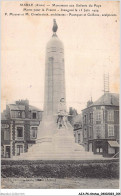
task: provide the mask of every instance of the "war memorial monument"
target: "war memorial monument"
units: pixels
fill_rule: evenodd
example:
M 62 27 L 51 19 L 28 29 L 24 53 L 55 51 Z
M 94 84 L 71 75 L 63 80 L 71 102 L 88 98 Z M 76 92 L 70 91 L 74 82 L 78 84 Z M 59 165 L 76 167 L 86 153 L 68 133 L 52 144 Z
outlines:
M 63 44 L 58 37 L 56 33 L 58 28 L 55 18 L 53 22 L 54 22 L 52 30 L 53 32 L 52 38 L 50 40 L 47 44 L 46 49 L 45 72 L 45 78 L 44 109 L 44 113 L 42 121 L 39 126 L 36 144 L 29 148 L 27 153 L 22 153 L 18 158 L 18 156 L 13 159 L 42 160 L 75 160 L 94 159 L 98 159 L 103 157 L 99 155 L 93 155 L 93 152 L 86 152 L 83 146 L 76 143 L 75 142 L 73 131 L 73 127 L 71 125 L 68 120 L 68 114 L 66 108 L 66 103 L 65 72 L 64 48 Z

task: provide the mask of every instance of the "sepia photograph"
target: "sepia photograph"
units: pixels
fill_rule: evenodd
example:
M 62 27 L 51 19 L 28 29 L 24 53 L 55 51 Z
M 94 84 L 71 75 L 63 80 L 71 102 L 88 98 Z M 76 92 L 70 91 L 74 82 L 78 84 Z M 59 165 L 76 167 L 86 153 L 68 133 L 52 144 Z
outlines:
M 22 1 L 8 1 L 2 0 L 1 3 L 1 189 L 8 189 L 86 189 L 103 189 L 107 190 L 120 188 L 119 172 L 120 156 L 119 114 L 120 74 L 120 1 Z

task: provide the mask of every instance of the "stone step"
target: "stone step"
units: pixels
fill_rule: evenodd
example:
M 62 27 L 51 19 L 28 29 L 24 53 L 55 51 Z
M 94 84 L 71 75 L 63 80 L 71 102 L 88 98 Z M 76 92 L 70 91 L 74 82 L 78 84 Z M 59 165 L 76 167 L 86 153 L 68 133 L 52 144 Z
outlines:
M 32 155 L 37 156 L 43 155 L 44 156 L 46 154 L 50 155 L 51 154 L 59 154 L 60 157 L 60 155 L 64 156 L 64 154 L 71 155 L 74 153 L 73 157 L 74 156 L 76 156 L 76 155 L 81 157 L 84 156 L 101 156 L 99 155 L 94 155 L 93 152 L 81 151 L 73 151 L 72 149 L 72 151 L 69 149 L 64 151 L 64 152 L 63 154 L 63 149 L 59 149 L 61 150 L 57 150 L 57 153 L 52 150 L 42 151 L 42 150 L 38 152 L 38 151 L 35 150 L 20 154 L 22 155 L 19 155 L 23 157 L 24 156 L 34 156 Z
M 59 156 L 55 157 L 56 156 L 52 157 L 48 157 L 48 154 L 47 156 L 39 157 L 30 157 L 32 156 L 28 157 L 30 156 L 25 157 L 24 156 L 24 160 L 92 160 L 103 159 L 102 157 L 97 157 L 99 156 L 93 157 L 81 157 L 80 159 L 80 156 L 76 157 L 70 157 L 64 156 L 66 157 L 59 157 L 61 156 L 57 157 Z M 18 160 L 23 160 L 22 156 L 21 158 L 20 156 L 19 158 L 16 159 Z
M 40 151 L 39 153 L 35 151 L 34 153 L 29 152 L 23 153 L 19 156 L 24 156 L 28 155 L 33 156 L 34 154 L 34 156 L 38 155 L 36 156 L 40 155 L 38 156 L 48 154 L 48 155 L 53 154 L 58 154 L 62 155 L 66 154 L 70 155 L 68 154 L 72 155 L 74 153 L 73 157 L 74 156 L 78 155 L 83 156 L 98 156 L 93 154 L 94 153 L 86 152 L 87 153 L 83 152 L 75 151 L 69 152 L 71 151 L 65 151 L 63 154 L 63 151 L 58 151 L 58 153 L 51 151 L 47 152 L 49 151 L 45 152 L 47 151 L 44 152 Z
M 40 153 L 39 155 L 37 154 L 32 155 L 30 154 L 22 153 L 21 156 L 17 156 L 13 158 L 21 159 L 40 160 L 46 160 L 44 159 L 53 160 L 57 160 L 55 159 L 60 160 L 58 159 L 63 160 L 68 160 L 66 159 L 70 160 L 69 159 L 75 160 L 79 159 L 77 160 L 92 159 L 102 159 L 102 156 L 100 155 L 96 155 L 92 154 L 94 155 L 87 153 L 81 154 L 77 153 L 79 154 L 74 154 L 74 155 L 67 153 L 69 154 L 57 153 L 59 154 L 50 153 L 52 154 L 44 153 Z

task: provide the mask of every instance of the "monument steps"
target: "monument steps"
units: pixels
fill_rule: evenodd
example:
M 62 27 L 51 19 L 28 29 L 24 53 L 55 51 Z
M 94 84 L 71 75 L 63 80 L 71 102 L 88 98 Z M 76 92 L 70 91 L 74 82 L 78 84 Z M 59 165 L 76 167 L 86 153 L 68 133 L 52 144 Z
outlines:
M 69 151 L 69 149 L 64 151 L 63 149 L 59 150 L 51 151 L 53 150 L 47 150 L 42 151 L 42 149 L 38 151 L 40 152 L 34 150 L 32 151 L 34 152 L 30 151 L 26 153 L 21 153 L 21 155 L 19 156 L 15 156 L 14 159 L 21 160 L 86 160 L 90 159 L 88 160 L 97 159 L 101 159 L 103 158 L 102 155 L 94 155 L 93 152 L 89 152 L 82 150 L 84 151 L 75 151 L 70 149 Z
M 47 140 L 47 137 L 43 137 L 38 139 L 36 144 L 35 144 L 28 149 L 28 152 L 24 153 L 20 153 L 22 154 L 20 156 L 16 156 L 12 159 L 23 160 L 83 160 L 102 159 L 102 156 L 100 155 L 94 155 L 93 152 L 91 152 L 85 151 L 84 147 L 83 146 L 76 143 L 75 144 L 74 137 L 74 136 L 70 130 L 70 127 L 66 129 L 64 128 L 60 130 L 57 127 L 55 134 L 54 134 L 50 137 L 49 135 Z
M 81 145 L 80 145 L 74 141 L 74 136 L 70 130 L 70 127 L 66 129 L 65 128 L 61 129 L 61 130 L 57 128 L 54 134 L 50 137 L 51 136 L 46 137 L 42 137 L 37 140 L 37 143 L 30 147 L 26 153 L 21 153 L 21 155 L 19 156 L 15 156 L 14 159 L 21 160 L 85 160 L 102 159 L 102 155 L 94 155 L 93 152 L 91 152 L 85 151 L 84 147 Z M 47 139 L 48 138 L 50 139 Z

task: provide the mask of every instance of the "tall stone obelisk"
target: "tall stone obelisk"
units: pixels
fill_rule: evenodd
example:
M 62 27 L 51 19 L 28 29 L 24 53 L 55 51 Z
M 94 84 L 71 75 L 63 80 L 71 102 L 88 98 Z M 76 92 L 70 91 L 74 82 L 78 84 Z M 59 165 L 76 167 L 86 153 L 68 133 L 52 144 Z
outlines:
M 64 48 L 63 44 L 58 37 L 56 32 L 57 32 L 58 27 L 55 18 L 53 21 L 53 27 L 52 29 L 53 33 L 51 38 L 47 44 L 46 48 L 45 71 L 45 77 L 44 96 L 44 111 L 43 118 L 42 122 L 38 131 L 38 134 L 37 143 L 43 141 L 45 137 L 52 137 L 55 132 L 56 132 L 57 128 L 57 120 L 58 106 L 61 98 L 64 98 L 66 101 L 65 90 L 65 72 L 64 53 Z
M 49 115 L 53 116 L 53 115 L 57 114 L 58 106 L 60 99 L 63 98 L 65 99 L 65 75 L 64 56 L 64 48 L 63 44 L 58 37 L 56 33 L 58 28 L 58 27 L 55 20 L 54 19 L 53 29 L 52 27 L 53 33 L 52 37 L 50 40 L 47 44 L 46 51 L 45 73 L 45 86 L 44 105 L 44 115 L 48 116 Z

